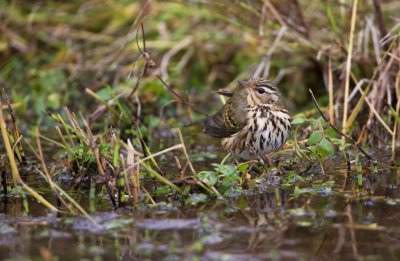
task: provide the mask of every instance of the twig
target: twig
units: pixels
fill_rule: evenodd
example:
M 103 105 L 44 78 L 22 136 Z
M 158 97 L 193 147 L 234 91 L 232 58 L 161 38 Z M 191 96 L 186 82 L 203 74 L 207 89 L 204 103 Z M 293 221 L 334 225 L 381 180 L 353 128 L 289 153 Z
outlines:
M 141 78 L 145 75 L 149 67 L 151 67 L 155 66 L 155 63 L 151 58 L 149 54 L 146 49 L 146 43 L 145 45 L 146 39 L 146 35 L 145 35 L 143 23 L 141 22 L 140 26 L 141 27 L 137 29 L 136 36 L 136 43 L 140 53 L 142 53 L 140 55 L 134 63 L 130 72 L 127 79 L 131 78 L 136 61 L 137 61 L 143 58 L 145 61 L 143 69 L 141 71 L 140 75 L 138 75 L 138 78 L 135 85 L 128 96 L 127 97 L 128 100 L 132 97 L 138 88 L 140 83 Z M 141 48 L 139 44 L 138 36 L 139 34 L 139 29 L 141 29 L 142 35 L 143 51 Z
M 309 89 L 309 91 L 315 104 L 318 111 L 325 121 L 325 122 L 329 124 L 329 126 L 333 129 L 339 134 L 343 137 L 353 142 L 355 147 L 361 152 L 370 160 L 376 160 L 371 156 L 359 145 L 355 139 L 350 136 L 349 136 L 342 132 L 329 121 L 323 113 L 319 106 L 313 93 L 311 89 Z
M 173 95 L 177 100 L 177 101 L 189 106 L 190 108 L 199 113 L 208 117 L 209 115 L 206 113 L 197 108 L 191 103 L 183 98 L 164 81 L 159 74 L 156 74 L 156 76 L 162 83 Z

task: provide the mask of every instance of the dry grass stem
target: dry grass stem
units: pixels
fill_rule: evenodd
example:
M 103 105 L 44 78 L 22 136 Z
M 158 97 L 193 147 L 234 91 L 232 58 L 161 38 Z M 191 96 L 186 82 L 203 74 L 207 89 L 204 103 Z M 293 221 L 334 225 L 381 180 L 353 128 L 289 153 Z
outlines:
M 334 96 L 333 87 L 332 68 L 331 58 L 329 55 L 328 66 L 328 86 L 329 104 L 329 119 L 332 124 L 335 124 L 334 109 Z
M 350 85 L 351 63 L 352 59 L 353 47 L 353 41 L 354 35 L 355 25 L 357 14 L 357 12 L 358 0 L 353 0 L 352 10 L 351 23 L 349 40 L 347 57 L 346 66 L 345 85 L 343 106 L 342 131 L 342 132 L 346 132 L 346 126 L 348 115 L 348 101 Z
M 140 159 L 132 164 L 132 165 L 130 164 L 128 168 L 126 170 L 127 172 L 132 171 L 140 164 L 148 160 L 155 159 L 153 158 L 167 153 L 171 151 L 183 148 L 183 146 L 182 144 L 178 144 L 173 146 L 172 146 L 168 148 L 153 154 L 151 154 L 148 156 L 144 158 Z
M 190 160 L 190 158 L 187 152 L 186 148 L 181 131 L 179 128 L 177 130 L 182 147 L 183 152 L 187 160 L 187 163 L 193 175 L 195 175 L 197 174 Z
M 28 185 L 24 183 L 20 176 L 19 172 L 15 158 L 9 138 L 6 125 L 5 122 L 3 112 L 4 111 L 0 110 L 0 127 L 4 143 L 5 149 L 6 147 L 6 153 L 11 167 L 13 180 L 17 193 L 18 195 L 18 185 L 22 185 L 22 187 L 36 199 L 39 201 L 48 208 L 53 211 L 57 211 L 59 210 L 55 207 L 39 194 L 28 186 Z M 1 101 L 0 99 L 0 107 L 2 106 Z

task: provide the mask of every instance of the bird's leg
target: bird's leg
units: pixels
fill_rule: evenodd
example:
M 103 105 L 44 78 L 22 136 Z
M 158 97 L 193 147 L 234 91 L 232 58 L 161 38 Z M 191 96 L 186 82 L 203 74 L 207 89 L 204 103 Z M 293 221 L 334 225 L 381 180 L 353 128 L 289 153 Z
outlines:
M 268 155 L 269 154 L 265 154 L 264 157 L 265 161 L 267 162 L 269 166 L 274 166 L 275 165 L 273 161 Z
M 259 162 L 264 162 L 263 158 L 257 153 L 253 146 L 252 146 L 247 143 L 246 142 L 246 146 L 253 155 L 257 161 L 258 159 Z M 253 165 L 253 163 L 250 167 L 249 170 L 256 169 L 258 173 L 259 172 L 263 172 L 267 171 L 267 169 L 264 164 L 262 164 L 262 170 L 260 170 L 257 166 L 257 162 Z M 269 167 L 271 165 L 268 160 Z
M 249 150 L 251 154 L 252 153 L 255 158 L 255 159 L 259 160 L 263 160 L 262 159 L 258 154 L 254 148 L 254 147 L 249 144 L 246 142 L 246 146 Z

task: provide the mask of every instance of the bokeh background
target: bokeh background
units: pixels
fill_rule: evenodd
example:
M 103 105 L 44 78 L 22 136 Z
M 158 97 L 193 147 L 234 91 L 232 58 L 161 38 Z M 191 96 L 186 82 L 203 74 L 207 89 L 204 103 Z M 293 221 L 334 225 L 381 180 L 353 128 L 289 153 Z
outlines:
M 30 121 L 47 121 L 46 110 L 56 111 L 66 105 L 74 111 L 93 112 L 100 102 L 87 93 L 92 91 L 102 99 L 106 100 L 118 95 L 126 97 L 137 87 L 137 91 L 129 96 L 133 104 L 140 102 L 143 113 L 140 119 L 150 126 L 157 127 L 161 109 L 166 117 L 188 121 L 187 106 L 170 100 L 178 100 L 157 78 L 156 73 L 183 98 L 192 102 L 210 114 L 218 110 L 221 105 L 217 96 L 211 92 L 223 88 L 235 88 L 237 80 L 254 76 L 265 77 L 277 83 L 285 95 L 290 110 L 295 113 L 304 111 L 313 106 L 308 91 L 311 87 L 324 107 L 328 102 L 329 73 L 332 75 L 336 119 L 340 121 L 343 98 L 353 4 L 357 3 L 353 41 L 350 88 L 354 87 L 359 80 L 372 78 L 375 69 L 386 70 L 385 78 L 372 87 L 384 94 L 378 95 L 372 91 L 372 96 L 377 98 L 376 104 L 381 104 L 383 99 L 395 109 L 399 74 L 398 58 L 394 57 L 387 69 L 380 63 L 387 50 L 398 50 L 398 42 L 400 5 L 399 1 L 362 0 L 358 1 L 340 0 L 311 1 L 239 0 L 135 1 L 109 1 L 103 0 L 81 1 L 7 1 L 1 0 L 0 6 L 0 84 L 11 96 L 19 116 Z M 199 121 L 205 116 L 195 114 L 189 116 Z M 350 104 L 355 104 L 360 94 L 356 92 Z M 387 107 L 378 106 L 378 112 L 388 111 Z

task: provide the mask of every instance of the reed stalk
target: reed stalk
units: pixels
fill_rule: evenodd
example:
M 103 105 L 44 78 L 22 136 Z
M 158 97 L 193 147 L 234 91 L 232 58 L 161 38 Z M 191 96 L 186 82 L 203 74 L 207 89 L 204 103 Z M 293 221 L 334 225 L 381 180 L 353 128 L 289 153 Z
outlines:
M 349 41 L 347 57 L 346 65 L 346 69 L 345 74 L 346 72 L 345 81 L 345 89 L 343 106 L 342 131 L 342 132 L 346 132 L 346 126 L 348 114 L 348 101 L 350 85 L 351 63 L 352 59 L 353 47 L 353 41 L 354 35 L 355 25 L 357 14 L 357 10 L 358 0 L 354 0 L 352 8 L 352 12 L 351 23 Z M 344 136 L 343 139 L 344 141 Z

